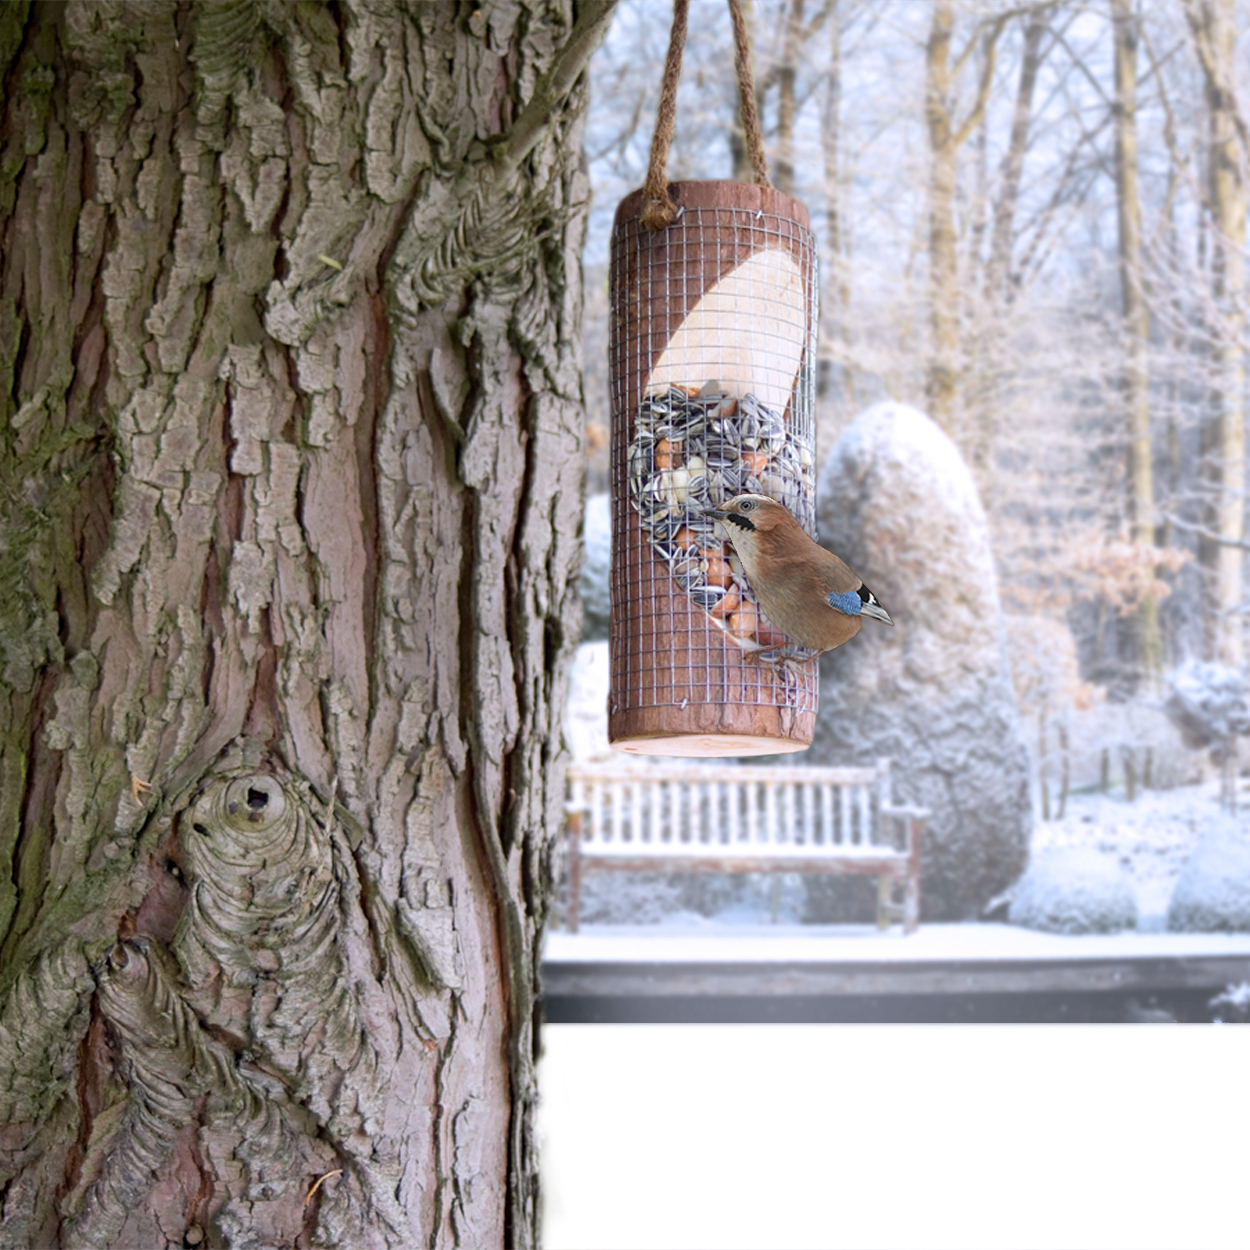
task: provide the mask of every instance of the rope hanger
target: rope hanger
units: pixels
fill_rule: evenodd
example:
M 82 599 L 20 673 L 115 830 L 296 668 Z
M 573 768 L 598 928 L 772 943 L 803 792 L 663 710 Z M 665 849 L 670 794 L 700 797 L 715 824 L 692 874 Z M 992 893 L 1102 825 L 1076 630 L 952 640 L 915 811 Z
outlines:
M 675 127 L 677 90 L 686 35 L 690 0 L 674 0 L 674 14 L 647 174 L 644 184 L 644 205 L 641 222 L 648 231 L 667 228 L 676 219 L 677 207 L 668 192 L 666 168 Z M 741 118 L 755 184 L 771 188 L 757 110 L 747 31 L 739 0 L 728 0 L 735 41 L 735 63 Z

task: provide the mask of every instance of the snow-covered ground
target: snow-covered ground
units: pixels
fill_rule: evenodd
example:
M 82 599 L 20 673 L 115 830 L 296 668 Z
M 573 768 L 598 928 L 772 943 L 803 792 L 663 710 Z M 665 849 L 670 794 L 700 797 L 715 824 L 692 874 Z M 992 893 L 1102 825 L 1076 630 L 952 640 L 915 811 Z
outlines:
M 1063 819 L 1036 824 L 1032 840 L 1033 855 L 1063 848 L 1086 848 L 1116 859 L 1128 875 L 1136 895 L 1139 932 L 1157 932 L 1164 928 L 1169 898 L 1180 872 L 1203 832 L 1219 820 L 1218 780 L 1164 791 L 1145 791 L 1132 803 L 1126 802 L 1122 792 L 1071 796 Z M 1238 817 L 1243 829 L 1250 827 L 1250 794 L 1244 782 Z
M 1241 1158 L 1226 1146 L 1228 1126 L 1250 1114 L 1250 1084 L 1244 1081 L 1247 1030 L 969 1025 L 546 1024 L 540 1105 L 545 1244 L 551 1250 L 735 1247 L 1073 1247 L 1245 1246 L 1241 1211 L 1212 1195 L 1238 1192 Z M 547 956 L 561 961 L 992 960 L 1228 955 L 1250 954 L 1250 933 L 1162 933 L 1172 888 L 1203 833 L 1220 820 L 1217 782 L 1146 791 L 1131 805 L 1122 790 L 1070 796 L 1063 820 L 1036 823 L 1032 853 L 1078 848 L 1106 857 L 1124 870 L 1137 900 L 1138 929 L 1124 933 L 1048 934 L 1005 924 L 924 925 L 912 936 L 861 925 L 800 925 L 801 887 L 789 877 L 760 881 L 709 916 L 659 905 L 662 924 L 584 925 L 579 935 L 549 930 Z M 606 739 L 607 645 L 599 642 L 580 651 L 566 731 L 579 759 L 611 753 Z M 1073 729 L 1072 777 L 1077 785 L 1097 780 L 1103 743 L 1140 740 L 1141 724 L 1108 725 L 1116 707 Z M 1200 775 L 1202 759 L 1165 744 L 1158 725 L 1153 774 L 1173 783 Z M 1225 993 L 1233 1018 L 1245 1018 L 1250 987 L 1238 984 Z M 1238 823 L 1250 831 L 1250 787 Z
M 689 910 L 666 911 L 659 923 L 585 924 L 577 937 L 557 928 L 549 932 L 547 954 L 553 959 L 906 959 L 911 960 L 1106 957 L 1121 955 L 1181 955 L 1250 953 L 1250 934 L 1165 934 L 1167 906 L 1177 879 L 1203 833 L 1221 819 L 1216 782 L 1164 791 L 1148 791 L 1129 804 L 1120 793 L 1071 796 L 1064 819 L 1037 824 L 1032 843 L 1033 856 L 1078 848 L 1106 857 L 1123 871 L 1134 892 L 1138 913 L 1137 931 L 1076 936 L 1036 932 L 1000 923 L 922 925 L 917 934 L 905 938 L 897 925 L 883 935 L 870 925 L 800 925 L 801 885 L 787 877 L 757 881 L 709 917 Z M 1243 829 L 1250 827 L 1250 796 L 1246 794 L 1237 819 Z
M 1005 924 L 922 925 L 916 934 L 905 938 L 897 925 L 883 935 L 870 925 L 799 925 L 801 886 L 789 878 L 761 881 L 709 917 L 687 910 L 669 912 L 661 922 L 627 925 L 587 924 L 576 937 L 558 929 L 548 933 L 548 958 L 603 958 L 864 959 L 1041 958 L 1074 955 L 1101 957 L 1128 954 L 1250 953 L 1250 935 L 1165 934 L 1167 905 L 1176 880 L 1203 832 L 1219 819 L 1218 782 L 1163 792 L 1147 792 L 1131 804 L 1114 795 L 1072 796 L 1064 820 L 1037 824 L 1033 837 L 1033 855 L 1077 847 L 1108 857 L 1122 868 L 1133 888 L 1139 912 L 1136 932 L 1072 935 L 1034 932 Z M 1250 798 L 1238 818 L 1244 827 L 1250 823 Z M 631 941 L 638 947 L 635 954 L 623 953 Z M 662 954 L 664 944 L 671 943 L 672 955 Z
M 1033 934 L 1001 924 L 923 925 L 915 940 L 908 940 L 906 954 L 897 944 L 903 940 L 897 927 L 881 937 L 871 925 L 800 925 L 804 903 L 801 879 L 787 876 L 734 879 L 726 889 L 726 902 L 706 915 L 682 906 L 679 886 L 671 882 L 610 879 L 613 890 L 639 896 L 626 910 L 631 924 L 583 924 L 583 933 L 619 941 L 631 932 L 650 942 L 664 934 L 682 941 L 683 948 L 696 939 L 759 940 L 773 945 L 784 934 L 855 941 L 866 949 L 863 957 L 912 958 L 927 958 L 930 950 L 970 956 L 988 957 L 1034 954 L 1037 942 L 1072 942 L 1062 934 Z M 1041 858 L 1052 852 L 1081 849 L 1106 859 L 1128 880 L 1137 904 L 1137 931 L 1118 935 L 1089 935 L 1083 940 L 1091 951 L 1113 939 L 1124 942 L 1164 932 L 1169 899 L 1180 874 L 1203 833 L 1221 820 L 1216 782 L 1164 791 L 1147 791 L 1129 804 L 1120 793 L 1071 796 L 1064 819 L 1036 824 L 1031 842 L 1032 858 Z M 1246 794 L 1236 822 L 1250 835 L 1250 794 Z M 551 938 L 561 944 L 567 935 L 556 929 Z
M 576 935 L 556 930 L 547 935 L 546 957 L 550 960 L 581 962 L 609 961 L 746 963 L 803 961 L 908 962 L 940 963 L 962 960 L 1023 961 L 1144 957 L 1250 956 L 1250 933 L 1121 933 L 1073 935 L 1038 932 L 1003 924 L 922 924 L 914 934 L 905 936 L 897 925 L 883 934 L 873 926 L 741 925 L 708 920 L 702 924 L 622 925 L 587 925 Z
M 1116 766 L 1110 792 L 1071 794 L 1062 819 L 1036 823 L 1030 844 L 1033 860 L 1052 852 L 1079 849 L 1104 857 L 1124 873 L 1136 901 L 1138 935 L 1163 932 L 1173 887 L 1203 833 L 1221 823 L 1218 779 L 1141 791 L 1134 802 L 1127 802 L 1121 772 Z M 696 912 L 674 884 L 643 882 L 637 904 L 622 897 L 621 908 L 649 930 L 659 928 L 689 937 L 697 932 L 745 935 L 750 926 L 797 926 L 804 912 L 804 892 L 797 877 L 738 881 L 718 908 L 706 882 Z M 1077 783 L 1097 777 L 1102 742 L 1135 743 L 1141 752 L 1152 749 L 1155 775 L 1173 782 L 1203 774 L 1204 754 L 1185 750 L 1158 710 L 1147 715 L 1139 706 L 1130 717 L 1122 705 L 1100 707 L 1072 721 L 1072 771 Z M 581 646 L 572 667 L 565 733 L 575 758 L 586 760 L 613 756 L 607 740 L 608 643 L 598 642 Z M 1237 823 L 1250 838 L 1250 779 L 1242 780 Z M 635 888 L 630 882 L 613 882 L 613 889 L 623 896 Z M 594 901 L 583 898 L 584 907 L 593 918 Z M 1111 751 L 1113 764 L 1121 763 L 1121 751 Z M 991 943 L 987 932 L 976 940 Z

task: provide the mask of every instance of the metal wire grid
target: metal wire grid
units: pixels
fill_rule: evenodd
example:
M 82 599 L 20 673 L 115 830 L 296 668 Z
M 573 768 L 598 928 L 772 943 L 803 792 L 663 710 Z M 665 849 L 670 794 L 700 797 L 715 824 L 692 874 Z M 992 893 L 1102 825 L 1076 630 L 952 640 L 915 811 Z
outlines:
M 764 705 L 814 713 L 818 683 L 816 662 L 769 666 L 751 658 L 715 628 L 704 612 L 680 589 L 642 531 L 630 502 L 627 463 L 635 415 L 665 348 L 682 350 L 690 360 L 690 378 L 669 379 L 697 389 L 718 376 L 742 335 L 742 318 L 712 325 L 711 340 L 691 341 L 685 319 L 707 290 L 750 257 L 772 250 L 792 257 L 801 276 L 803 301 L 798 317 L 769 290 L 752 280 L 747 289 L 752 339 L 772 362 L 784 362 L 798 345 L 797 373 L 767 364 L 757 377 L 727 378 L 739 395 L 754 391 L 783 397 L 786 425 L 810 455 L 803 483 L 807 527 L 814 534 L 814 374 L 817 315 L 817 265 L 812 232 L 791 219 L 741 208 L 688 206 L 673 226 L 651 235 L 636 218 L 618 221 L 611 244 L 609 361 L 612 408 L 613 558 L 612 573 L 612 710 L 687 705 Z

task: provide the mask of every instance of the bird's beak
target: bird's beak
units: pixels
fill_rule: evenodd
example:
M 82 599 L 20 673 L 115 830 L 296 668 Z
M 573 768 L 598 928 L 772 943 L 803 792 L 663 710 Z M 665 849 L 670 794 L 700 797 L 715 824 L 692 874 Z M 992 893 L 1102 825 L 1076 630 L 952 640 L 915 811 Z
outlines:
M 705 517 L 709 517 L 716 520 L 725 520 L 729 514 L 725 510 L 714 508 L 704 509 L 701 515 Z
M 886 610 L 879 604 L 875 602 L 870 602 L 862 605 L 861 610 L 861 615 L 871 617 L 892 626 L 893 622 Z

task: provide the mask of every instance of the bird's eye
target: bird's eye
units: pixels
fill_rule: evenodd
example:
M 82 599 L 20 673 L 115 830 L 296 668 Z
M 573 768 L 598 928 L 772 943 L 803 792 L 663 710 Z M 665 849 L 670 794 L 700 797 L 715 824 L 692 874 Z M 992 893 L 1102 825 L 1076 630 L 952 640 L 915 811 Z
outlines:
M 754 508 L 754 502 L 750 500 L 744 500 L 740 505 L 740 512 L 748 512 Z

